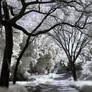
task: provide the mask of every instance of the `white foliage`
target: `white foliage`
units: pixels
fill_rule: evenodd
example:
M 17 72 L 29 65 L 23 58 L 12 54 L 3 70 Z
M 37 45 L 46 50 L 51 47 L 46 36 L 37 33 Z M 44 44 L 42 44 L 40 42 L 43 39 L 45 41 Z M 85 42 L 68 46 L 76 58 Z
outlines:
M 67 59 L 65 53 L 61 50 L 63 49 L 61 49 L 57 46 L 55 42 L 46 35 L 41 35 L 37 37 L 32 44 L 30 44 L 29 48 L 27 50 L 24 55 L 22 59 L 22 68 L 23 66 L 22 71 L 24 69 L 25 71 L 27 67 L 27 70 L 29 66 L 30 67 L 30 63 L 32 63 L 32 66 L 31 67 L 34 67 L 35 66 L 37 62 L 41 61 L 41 62 L 37 64 L 39 69 L 41 68 L 41 70 L 46 67 L 48 66 L 49 69 L 53 69 L 54 65 L 62 59 L 62 60 L 67 61 Z M 49 58 L 46 57 L 47 55 L 48 57 Z M 41 65 L 41 67 L 38 66 Z M 50 55 L 50 59 L 49 57 Z
M 41 57 L 38 55 L 44 55 L 48 53 L 48 51 L 51 55 L 52 59 L 52 62 L 54 59 L 54 62 L 58 62 L 60 59 L 61 54 L 60 56 L 61 52 L 60 54 L 60 48 L 56 45 L 54 41 L 47 36 L 45 35 L 41 35 L 43 36 L 39 36 L 36 41 L 36 47 L 37 45 L 36 49 L 35 47 L 38 58 Z
M 16 61 L 16 59 L 19 55 L 20 50 L 21 52 L 20 45 L 22 43 L 23 39 L 23 33 L 21 31 L 13 29 L 13 33 L 14 31 L 13 36 L 13 50 L 12 61 L 11 59 L 12 63 L 11 61 L 11 67 Z
M 63 13 L 64 13 L 63 18 L 64 22 L 67 22 L 73 24 L 76 22 L 77 18 L 80 14 L 72 7 L 67 6 L 67 7 L 62 9 Z
M 82 74 L 91 75 L 92 71 L 90 70 L 92 67 L 92 62 L 90 61 L 86 61 L 86 63 L 83 67 Z
M 12 35 L 14 35 L 13 38 L 14 43 L 13 50 L 13 55 L 18 56 L 18 55 L 20 51 L 20 44 L 22 43 L 23 39 L 23 33 L 18 30 L 19 31 L 14 31 L 16 32 Z

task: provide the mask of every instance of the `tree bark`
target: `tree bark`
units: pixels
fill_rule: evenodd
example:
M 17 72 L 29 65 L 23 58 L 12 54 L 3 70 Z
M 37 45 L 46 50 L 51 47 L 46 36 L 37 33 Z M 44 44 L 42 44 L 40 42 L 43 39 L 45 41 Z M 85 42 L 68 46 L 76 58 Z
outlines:
M 9 85 L 9 79 L 10 67 L 12 54 L 13 46 L 13 40 L 12 29 L 11 24 L 10 26 L 7 22 L 4 26 L 5 26 L 5 38 L 6 42 L 4 43 L 6 43 L 5 47 L 3 60 L 1 73 L 0 82 L 0 86 L 4 87 L 8 87 Z M 9 20 L 9 12 L 7 7 L 7 3 L 5 1 L 3 4 L 4 16 L 5 20 Z
M 8 25 L 6 26 L 5 27 L 6 32 L 5 30 L 6 38 L 6 44 L 4 54 L 2 66 L 1 76 L 0 81 L 0 86 L 3 86 L 8 87 L 9 83 L 9 75 L 10 69 L 11 59 L 12 53 L 13 43 L 12 32 L 11 27 L 9 27 Z
M 77 81 L 77 75 L 76 70 L 75 63 L 71 62 L 71 70 L 74 81 Z

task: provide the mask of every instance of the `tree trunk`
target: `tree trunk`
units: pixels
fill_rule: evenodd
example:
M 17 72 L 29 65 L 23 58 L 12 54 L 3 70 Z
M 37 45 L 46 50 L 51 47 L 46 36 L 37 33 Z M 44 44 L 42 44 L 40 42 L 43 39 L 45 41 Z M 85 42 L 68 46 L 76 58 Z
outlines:
M 75 63 L 71 62 L 71 70 L 74 81 L 77 81 L 77 77 L 76 70 Z
M 28 36 L 27 40 L 25 45 L 18 58 L 16 63 L 13 75 L 14 75 L 13 78 L 13 84 L 16 84 L 16 79 L 18 68 L 20 61 L 24 53 L 28 47 L 29 46 L 30 36 Z
M 4 26 L 5 26 L 5 37 L 6 43 L 5 41 L 6 44 L 4 52 L 4 55 L 3 60 L 1 73 L 0 82 L 0 86 L 4 87 L 8 87 L 9 85 L 9 77 L 10 69 L 11 59 L 13 47 L 13 41 L 12 28 L 7 22 Z M 7 8 L 7 4 L 5 1 L 3 4 L 4 16 L 5 20 L 9 20 L 9 13 Z
M 9 77 L 10 67 L 12 52 L 13 45 L 12 32 L 11 27 L 7 26 L 5 27 L 6 33 L 5 31 L 6 37 L 6 44 L 4 54 L 2 66 L 1 76 L 0 81 L 0 86 L 4 86 L 8 87 L 9 83 Z
M 77 77 L 75 64 L 73 64 L 73 70 L 72 70 L 74 81 L 77 81 Z

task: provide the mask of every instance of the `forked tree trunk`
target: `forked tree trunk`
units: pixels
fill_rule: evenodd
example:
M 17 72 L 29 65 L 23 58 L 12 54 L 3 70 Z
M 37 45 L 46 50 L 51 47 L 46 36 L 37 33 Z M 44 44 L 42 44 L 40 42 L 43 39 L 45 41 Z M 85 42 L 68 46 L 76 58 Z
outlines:
M 4 55 L 3 60 L 1 73 L 0 82 L 0 86 L 4 87 L 8 87 L 9 85 L 9 77 L 10 69 L 11 59 L 13 47 L 13 41 L 12 28 L 7 22 L 4 26 L 5 26 L 5 37 L 6 43 L 5 41 L 6 44 L 4 52 Z M 7 8 L 7 4 L 5 1 L 3 4 L 4 16 L 5 20 L 9 20 L 9 13 Z

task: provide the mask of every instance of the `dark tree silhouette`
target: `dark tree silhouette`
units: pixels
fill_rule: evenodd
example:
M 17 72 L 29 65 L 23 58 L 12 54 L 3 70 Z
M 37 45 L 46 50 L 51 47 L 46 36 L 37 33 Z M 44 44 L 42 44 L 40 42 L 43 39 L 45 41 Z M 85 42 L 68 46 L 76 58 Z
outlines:
M 72 28 L 72 30 L 68 30 L 70 31 L 63 29 L 65 28 L 59 27 L 58 27 L 54 29 L 54 33 L 48 33 L 48 35 L 52 37 L 55 41 L 59 47 L 63 49 L 68 59 L 68 64 L 71 66 L 69 67 L 72 73 L 73 78 L 76 82 L 77 78 L 76 69 L 76 65 L 75 64 L 77 59 L 81 53 L 81 52 L 86 45 L 87 45 L 89 41 L 87 36 L 79 31 L 79 30 L 74 29 L 76 28 Z M 68 29 L 67 26 L 66 28 Z
M 73 3 L 80 4 L 78 5 L 82 6 L 81 1 L 82 0 L 78 0 L 80 1 L 78 3 L 77 0 L 68 0 L 70 1 L 65 0 L 36 0 L 27 2 L 26 0 L 17 0 L 17 1 L 22 4 L 20 5 L 22 6 L 21 9 L 17 10 L 20 12 L 16 13 L 15 14 L 14 10 L 16 7 L 8 5 L 7 0 L 0 0 L 0 26 L 3 26 L 5 29 L 5 38 L 6 42 L 5 42 L 6 44 L 4 54 L 2 67 L 0 81 L 0 86 L 7 87 L 9 86 L 9 79 L 10 69 L 11 59 L 13 47 L 13 29 L 14 27 L 17 31 L 17 29 L 21 31 L 28 36 L 28 38 L 23 50 L 20 55 L 17 61 L 14 74 L 14 84 L 16 80 L 17 69 L 19 64 L 20 59 L 21 59 L 23 54 L 28 46 L 27 44 L 29 43 L 29 39 L 33 36 L 40 35 L 38 34 L 43 34 L 49 32 L 49 31 L 57 26 L 63 25 L 67 24 L 65 25 L 70 25 L 72 27 L 76 27 L 82 29 L 85 27 L 87 19 L 83 24 L 85 24 L 81 27 L 82 26 L 78 25 L 79 21 L 74 24 L 66 23 L 67 22 L 56 23 L 52 23 L 54 24 L 49 27 L 50 28 L 40 30 L 40 28 L 41 26 L 48 17 L 49 16 L 56 17 L 52 15 L 51 15 L 58 7 L 61 4 L 61 5 L 64 4 L 66 5 L 64 6 L 68 5 L 73 7 L 77 10 L 78 10 L 73 4 Z M 39 14 L 43 14 L 44 17 L 43 18 L 37 26 L 30 32 L 26 29 L 20 25 L 16 23 L 21 19 L 22 19 L 23 16 L 25 16 L 30 13 L 31 14 L 32 12 L 39 13 Z M 50 7 L 52 8 L 47 11 L 49 12 L 42 12 L 41 9 L 36 9 L 38 8 L 33 9 L 28 7 L 31 6 L 40 5 L 40 8 L 41 8 L 42 3 L 43 4 L 52 4 L 52 6 Z M 57 4 L 55 5 L 59 5 L 57 7 L 55 6 L 56 7 L 53 6 L 56 2 Z M 80 11 L 79 9 L 79 12 L 83 12 L 83 13 L 86 11 Z M 60 4 L 58 2 L 60 1 Z M 55 3 L 53 4 L 51 3 Z M 84 7 L 83 9 L 85 9 Z M 11 16 L 12 14 L 12 18 Z
M 30 5 L 38 4 L 38 3 L 42 4 L 53 3 L 52 1 L 36 2 L 38 1 L 26 2 L 24 1 L 26 0 L 20 0 L 20 1 L 22 5 L 22 7 L 20 11 L 17 15 L 15 13 L 14 15 L 13 9 L 14 8 L 8 5 L 6 0 L 0 0 L 0 25 L 5 27 L 5 34 L 6 44 L 4 54 L 2 67 L 0 81 L 0 86 L 7 87 L 9 86 L 9 79 L 10 67 L 12 54 L 13 46 L 13 30 L 12 28 L 18 29 L 28 36 L 27 42 L 17 61 L 15 69 L 16 72 L 13 73 L 15 73 L 14 76 L 14 82 L 15 84 L 16 75 L 19 62 L 24 52 L 28 46 L 29 41 L 31 36 L 34 36 L 45 33 L 49 31 L 53 28 L 57 26 L 57 24 L 56 24 L 45 30 L 37 31 L 37 30 L 42 24 L 49 15 L 57 9 L 52 9 L 52 8 L 46 13 L 44 14 L 43 12 L 44 17 L 40 23 L 38 24 L 34 30 L 31 30 L 33 31 L 29 33 L 28 31 L 21 26 L 16 23 L 19 20 L 24 16 L 32 12 L 37 12 L 41 14 L 43 14 L 37 10 L 32 10 L 26 11 L 27 7 Z M 10 13 L 13 17 L 11 19 Z
M 39 28 L 47 18 L 49 16 L 58 8 L 50 7 L 52 8 L 47 11 L 49 12 L 42 12 L 36 9 L 32 9 L 30 8 L 28 9 L 29 6 L 34 5 L 34 6 L 38 4 L 41 4 L 39 5 L 43 4 L 54 3 L 54 1 L 33 1 L 27 2 L 24 0 L 19 0 L 20 4 L 21 2 L 22 7 L 19 11 L 19 13 L 15 14 L 14 11 L 15 8 L 12 6 L 8 5 L 6 0 L 0 0 L 0 25 L 4 27 L 5 29 L 5 36 L 6 42 L 5 42 L 6 44 L 4 54 L 2 67 L 0 81 L 0 86 L 7 87 L 9 86 L 9 81 L 10 67 L 12 54 L 13 46 L 13 29 L 11 28 L 15 28 L 17 31 L 17 29 L 21 31 L 28 36 L 28 38 L 24 48 L 19 57 L 16 64 L 14 77 L 14 84 L 16 80 L 17 69 L 19 64 L 20 59 L 21 59 L 23 54 L 28 46 L 28 45 L 30 38 L 30 37 L 35 36 L 41 34 L 43 34 L 49 31 L 59 25 L 60 24 L 55 24 L 50 27 L 46 29 L 40 30 L 40 31 L 38 30 Z M 17 21 L 21 19 L 24 16 L 30 13 L 33 13 L 31 12 L 40 13 L 38 14 L 43 14 L 44 16 L 43 18 L 37 26 L 30 32 L 21 26 L 22 25 L 17 24 Z M 11 16 L 12 14 L 12 18 Z

